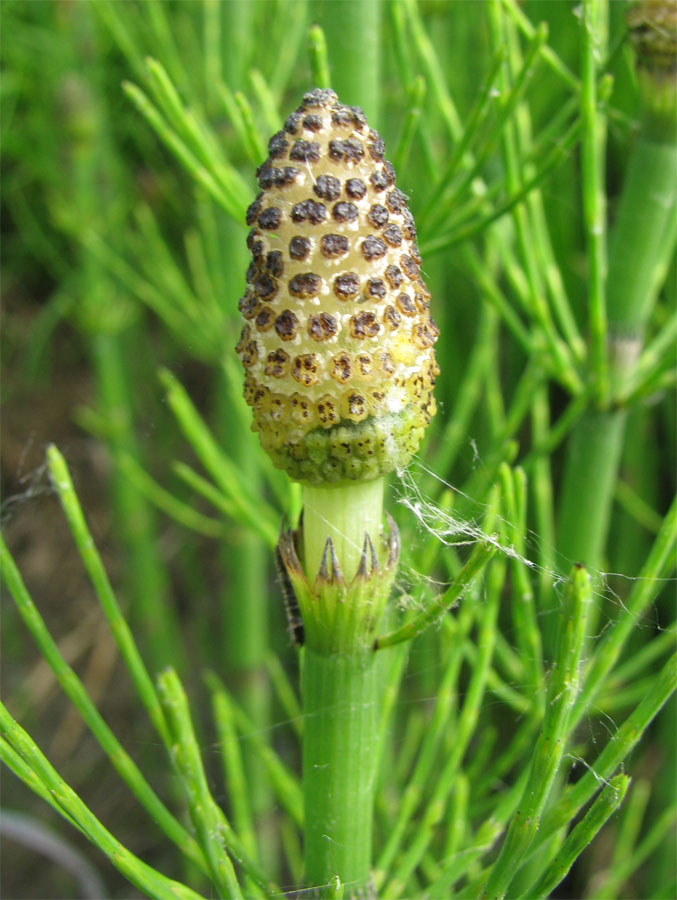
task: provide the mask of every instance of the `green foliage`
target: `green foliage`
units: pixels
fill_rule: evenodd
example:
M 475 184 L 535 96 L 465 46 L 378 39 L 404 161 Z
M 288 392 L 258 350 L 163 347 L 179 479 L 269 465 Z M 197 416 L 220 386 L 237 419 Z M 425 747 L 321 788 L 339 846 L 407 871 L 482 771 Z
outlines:
M 299 522 L 301 491 L 274 468 L 251 433 L 234 350 L 247 255 L 243 222 L 267 139 L 308 88 L 330 84 L 378 122 L 417 222 L 434 315 L 440 326 L 438 412 L 422 455 L 395 482 L 389 506 L 401 532 L 402 561 L 393 601 L 380 628 L 368 718 L 378 729 L 364 777 L 376 775 L 372 876 L 380 897 L 547 897 L 564 881 L 570 896 L 668 896 L 674 874 L 674 736 L 667 704 L 677 684 L 673 609 L 677 530 L 674 473 L 676 144 L 646 130 L 621 3 L 563 3 L 288 0 L 59 4 L 3 3 L 4 290 L 9 299 L 5 333 L 6 405 L 63 376 L 65 335 L 93 379 L 89 405 L 72 414 L 107 452 L 110 475 L 104 507 L 122 563 L 108 574 L 97 547 L 102 535 L 76 494 L 63 454 L 49 446 L 45 482 L 60 501 L 74 558 L 87 574 L 134 694 L 123 729 L 111 727 L 69 653 L 58 621 L 29 590 L 9 502 L 0 554 L 1 577 L 40 653 L 136 805 L 110 827 L 98 814 L 93 780 L 62 777 L 47 759 L 51 725 L 37 720 L 30 696 L 18 688 L 31 658 L 8 619 L 6 658 L 14 670 L 0 718 L 0 752 L 7 767 L 148 897 L 274 897 L 303 879 L 300 845 L 304 824 L 300 737 L 306 727 L 296 689 L 298 659 L 284 638 L 279 591 L 271 565 L 281 520 Z M 315 698 L 320 708 L 338 687 L 329 676 Z M 330 881 L 326 895 L 350 897 L 351 885 Z M 327 728 L 357 722 L 342 708 Z M 346 741 L 351 766 L 360 768 L 358 748 Z

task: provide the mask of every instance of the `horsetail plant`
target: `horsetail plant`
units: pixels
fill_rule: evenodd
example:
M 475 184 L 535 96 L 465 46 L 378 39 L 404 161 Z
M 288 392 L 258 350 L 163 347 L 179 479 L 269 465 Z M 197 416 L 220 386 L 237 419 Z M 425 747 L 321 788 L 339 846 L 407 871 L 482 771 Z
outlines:
M 414 223 L 379 134 L 370 128 L 362 109 L 342 104 L 333 90 L 320 88 L 308 93 L 268 145 L 269 159 L 256 171 L 261 191 L 247 213 L 252 261 L 247 273 L 248 287 L 238 306 L 246 321 L 237 348 L 245 373 L 245 396 L 254 413 L 253 427 L 276 466 L 304 484 L 303 522 L 296 531 L 283 532 L 277 553 L 296 598 L 301 619 L 290 626 L 304 637 L 303 671 L 305 838 L 306 879 L 323 894 L 334 892 L 334 878 L 345 887 L 347 897 L 369 893 L 379 717 L 379 681 L 375 650 L 414 636 L 415 631 L 399 633 L 395 641 L 376 637 L 397 568 L 400 535 L 389 517 L 387 535 L 382 528 L 383 480 L 388 473 L 409 463 L 436 408 L 432 390 L 439 370 L 432 348 L 439 332 L 429 312 L 430 295 L 422 279 Z
M 35 672 L 6 612 L 7 706 L 0 706 L 0 758 L 23 784 L 3 783 L 3 805 L 25 802 L 24 784 L 45 804 L 119 869 L 100 872 L 114 896 L 126 896 L 125 879 L 150 897 L 280 898 L 286 896 L 441 900 L 512 897 L 669 895 L 674 856 L 668 833 L 675 823 L 672 722 L 660 712 L 677 688 L 674 615 L 665 600 L 674 574 L 677 516 L 670 465 L 642 444 L 642 486 L 617 470 L 637 436 L 625 421 L 638 410 L 653 427 L 674 432 L 674 413 L 661 399 L 673 381 L 674 285 L 667 276 L 675 245 L 675 4 L 657 0 L 624 6 L 596 0 L 575 5 L 492 0 L 468 4 L 406 0 L 200 0 L 191 4 L 100 0 L 68 7 L 7 1 L 5 107 L 10 171 L 1 192 L 26 244 L 22 256 L 50 273 L 27 284 L 58 284 L 31 350 L 33 370 L 46 333 L 77 300 L 89 317 L 78 333 L 108 388 L 77 420 L 114 449 L 117 494 L 131 535 L 140 522 L 121 494 L 120 482 L 161 512 L 158 544 L 137 532 L 171 589 L 190 651 L 181 662 L 163 637 L 152 653 L 101 533 L 109 515 L 77 499 L 74 463 L 38 429 L 49 448 L 38 486 L 1 511 L 60 503 L 64 537 L 92 586 L 103 635 L 121 663 L 101 695 L 96 644 L 88 666 L 74 655 L 66 621 L 75 608 L 58 594 L 58 614 L 32 601 L 36 576 L 10 521 L 0 542 L 0 574 L 39 653 Z M 54 90 L 36 46 L 67 62 L 96 103 L 99 132 L 79 135 L 73 117 L 46 116 Z M 90 732 L 78 755 L 40 749 L 53 724 L 33 687 L 36 675 L 60 688 Z M 115 359 L 94 332 L 129 317 L 146 354 L 114 335 Z M 125 690 L 134 695 L 139 714 L 114 721 Z M 606 540 L 613 498 L 625 537 Z M 285 121 L 288 100 L 311 85 L 317 86 Z M 118 407 L 131 441 L 114 441 Z M 291 641 L 285 637 L 280 592 L 287 606 Z M 393 482 L 397 503 L 384 503 L 386 480 Z M 111 166 L 111 197 L 97 178 Z M 134 394 L 118 379 L 127 361 Z M 197 686 L 199 665 L 211 705 Z M 174 667 L 153 671 L 168 653 Z M 260 52 L 264 32 L 275 53 Z

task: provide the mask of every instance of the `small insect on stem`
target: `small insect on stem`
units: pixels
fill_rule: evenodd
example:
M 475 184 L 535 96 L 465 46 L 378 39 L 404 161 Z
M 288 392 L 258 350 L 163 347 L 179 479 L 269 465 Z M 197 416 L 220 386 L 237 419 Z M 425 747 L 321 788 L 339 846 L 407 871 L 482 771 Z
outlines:
M 305 640 L 305 633 L 298 602 L 290 579 L 283 562 L 279 546 L 275 550 L 275 564 L 282 593 L 288 624 L 288 630 L 291 638 L 292 644 L 299 647 L 303 645 Z

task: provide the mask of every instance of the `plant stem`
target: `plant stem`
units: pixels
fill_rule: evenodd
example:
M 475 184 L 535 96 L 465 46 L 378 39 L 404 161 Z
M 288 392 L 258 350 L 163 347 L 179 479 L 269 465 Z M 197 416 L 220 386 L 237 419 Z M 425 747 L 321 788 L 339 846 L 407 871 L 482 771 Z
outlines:
M 357 482 L 337 487 L 304 487 L 304 568 L 311 585 L 319 569 L 327 540 L 330 537 L 344 576 L 348 582 L 355 574 L 361 559 L 366 533 L 376 547 L 379 536 L 382 514 L 384 478 L 380 478 L 365 482 Z
M 664 240 L 675 215 L 677 192 L 677 142 L 672 131 L 664 139 L 647 125 L 638 137 L 628 167 L 616 223 L 610 246 L 607 289 L 608 321 L 610 339 L 609 380 L 612 398 L 621 394 L 633 374 L 641 346 L 645 326 L 661 286 L 656 276 L 672 256 L 674 241 Z M 558 530 L 562 567 L 567 568 L 572 561 L 583 561 L 592 569 L 599 567 L 605 546 L 614 488 L 623 442 L 626 412 L 612 409 L 592 409 L 576 426 L 569 444 L 560 499 Z
M 127 453 L 135 462 L 139 460 L 139 451 L 130 414 L 131 394 L 122 345 L 124 336 L 100 333 L 90 343 L 92 358 L 97 374 L 100 409 L 111 426 L 110 447 L 116 466 L 112 481 L 112 495 L 117 515 L 117 526 L 129 560 L 127 579 L 132 601 L 132 619 L 140 632 L 153 672 L 171 663 L 179 670 L 185 668 L 179 622 L 171 600 L 167 575 L 160 562 L 155 544 L 155 526 L 153 513 L 141 492 L 118 468 L 120 456 Z
M 344 898 L 368 896 L 371 862 L 373 803 L 378 737 L 379 707 L 379 668 L 373 651 L 357 648 L 353 653 L 323 656 L 306 647 L 303 663 L 304 742 L 303 747 L 303 779 L 305 802 L 305 853 L 307 882 L 317 887 L 320 896 L 327 896 L 335 889 L 329 884 L 337 875 L 345 886 Z
M 383 671 L 372 648 L 374 630 L 380 618 L 391 582 L 392 560 L 383 558 L 381 528 L 384 478 L 332 487 L 308 487 L 304 488 L 303 557 L 305 598 L 296 590 L 306 629 L 306 645 L 303 658 L 302 697 L 304 718 L 303 753 L 304 822 L 306 878 L 320 896 L 332 896 L 344 884 L 344 897 L 362 897 L 370 894 L 373 805 L 379 742 L 379 729 Z
M 316 20 L 322 28 L 327 39 L 331 69 L 332 86 L 344 103 L 361 105 L 372 125 L 378 126 L 380 117 L 381 65 L 381 52 L 380 48 L 382 8 L 381 0 L 331 0 L 316 4 Z

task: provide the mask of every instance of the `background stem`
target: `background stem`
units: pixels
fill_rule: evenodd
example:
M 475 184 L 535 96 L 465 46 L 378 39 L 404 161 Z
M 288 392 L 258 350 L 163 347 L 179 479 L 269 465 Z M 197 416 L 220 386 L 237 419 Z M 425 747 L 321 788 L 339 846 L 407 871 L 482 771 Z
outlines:
M 659 286 L 656 276 L 674 252 L 674 241 L 663 240 L 674 216 L 677 191 L 677 145 L 675 141 L 659 143 L 643 132 L 637 140 L 629 165 L 616 224 L 611 243 L 608 283 L 608 317 L 610 340 L 610 380 L 613 390 L 620 390 L 632 374 L 641 345 L 645 325 L 655 302 Z M 568 447 L 560 498 L 558 533 L 561 564 L 565 569 L 573 562 L 583 562 L 592 569 L 600 567 L 605 547 L 616 476 L 623 444 L 626 413 L 614 410 L 593 410 L 583 417 L 573 431 Z
M 358 105 L 363 108 L 372 127 L 378 127 L 380 118 L 381 92 L 381 34 L 382 0 L 325 0 L 316 4 L 316 20 L 322 27 L 326 36 L 330 61 L 331 86 L 338 94 L 341 101 L 350 105 Z

